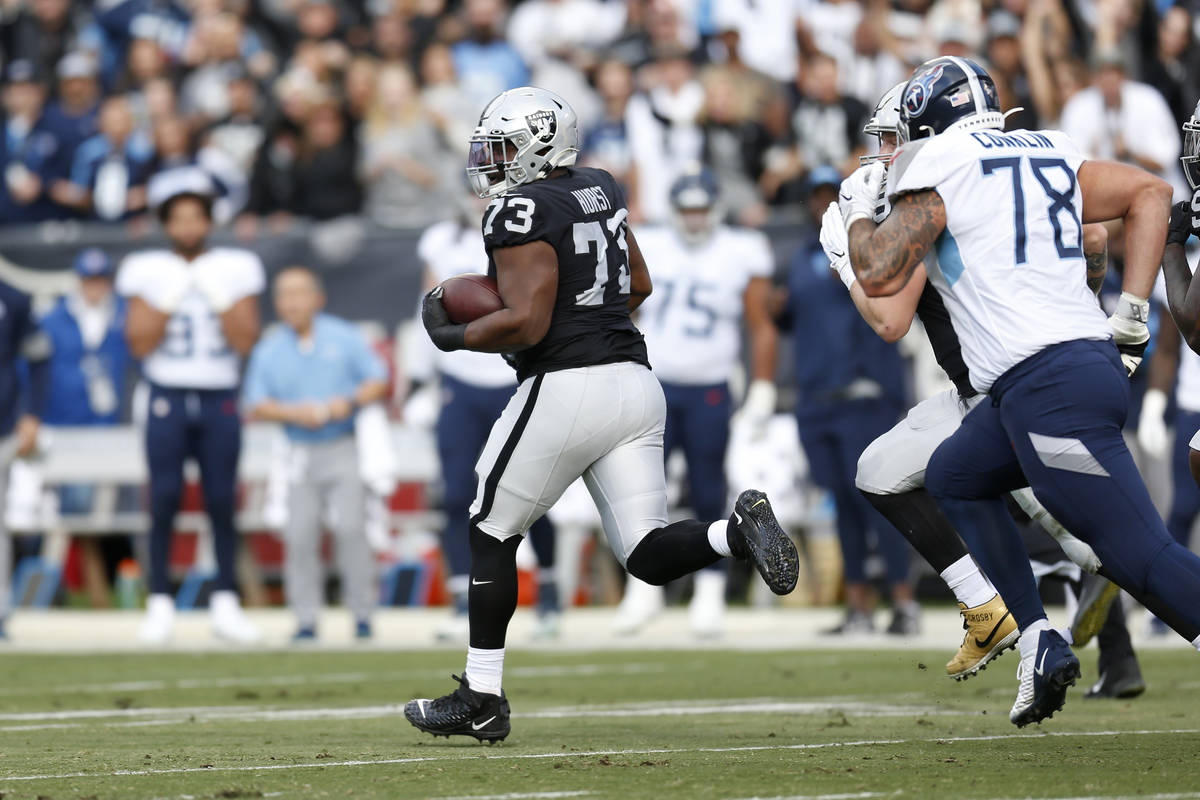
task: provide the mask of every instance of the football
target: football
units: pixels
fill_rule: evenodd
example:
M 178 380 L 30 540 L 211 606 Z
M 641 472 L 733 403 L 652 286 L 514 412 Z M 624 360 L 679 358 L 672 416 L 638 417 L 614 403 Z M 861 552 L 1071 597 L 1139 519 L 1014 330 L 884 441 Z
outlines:
M 474 273 L 467 273 L 449 278 L 442 282 L 443 295 L 442 299 L 444 307 L 451 321 L 457 324 L 467 323 L 503 308 L 504 304 L 501 300 L 496 282 L 485 275 Z

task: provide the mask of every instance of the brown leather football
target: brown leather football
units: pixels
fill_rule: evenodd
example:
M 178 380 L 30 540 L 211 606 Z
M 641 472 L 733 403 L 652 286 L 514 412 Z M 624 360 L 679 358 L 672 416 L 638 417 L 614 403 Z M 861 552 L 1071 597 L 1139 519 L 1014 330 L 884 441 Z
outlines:
M 468 273 L 451 277 L 441 283 L 443 291 L 442 302 L 451 321 L 457 324 L 467 323 L 504 308 L 496 282 L 484 274 Z

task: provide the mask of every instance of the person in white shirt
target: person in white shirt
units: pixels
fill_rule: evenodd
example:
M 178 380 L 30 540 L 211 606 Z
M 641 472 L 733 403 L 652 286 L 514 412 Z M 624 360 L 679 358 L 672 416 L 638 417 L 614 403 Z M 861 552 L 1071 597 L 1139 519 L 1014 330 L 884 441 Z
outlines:
M 730 382 L 741 369 L 743 327 L 749 335 L 752 379 L 741 411 L 762 432 L 775 409 L 776 392 L 774 382 L 778 336 L 768 306 L 774 263 L 768 240 L 760 231 L 723 225 L 719 186 L 708 169 L 691 169 L 674 182 L 670 190 L 672 224 L 642 228 L 638 244 L 655 277 L 656 290 L 639 309 L 638 324 L 645 337 L 651 363 L 664 391 L 667 405 L 664 456 L 680 447 L 686 458 L 689 505 L 699 518 L 718 518 L 727 498 L 725 466 L 733 404 Z M 722 562 L 696 573 L 689 617 L 693 631 L 704 638 L 721 634 L 727 573 Z M 635 633 L 663 607 L 663 589 L 629 577 L 615 626 L 618 633 Z
M 174 613 L 169 581 L 169 554 L 173 524 L 183 492 L 183 466 L 188 457 L 197 460 L 200 470 L 205 508 L 211 523 L 217 570 L 210 606 L 214 635 L 240 643 L 257 642 L 259 634 L 242 613 L 236 592 L 234 507 L 241 438 L 238 391 L 240 362 L 258 339 L 260 328 L 258 297 L 265 287 L 265 271 L 259 258 L 248 250 L 208 247 L 207 239 L 212 226 L 213 186 L 203 171 L 183 168 L 164 173 L 150 184 L 150 200 L 163 225 L 171 249 L 132 252 L 120 266 L 116 290 L 128 299 L 126 334 L 133 356 L 142 360 L 142 373 L 150 388 L 145 432 L 152 524 L 149 543 L 149 597 L 141 637 L 146 643 L 161 644 L 171 637 Z

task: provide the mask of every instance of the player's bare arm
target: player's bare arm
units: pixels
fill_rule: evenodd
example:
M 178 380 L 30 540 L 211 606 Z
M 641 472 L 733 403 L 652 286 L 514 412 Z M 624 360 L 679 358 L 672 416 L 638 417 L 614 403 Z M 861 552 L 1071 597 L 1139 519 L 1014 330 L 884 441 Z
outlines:
M 867 297 L 878 297 L 895 295 L 906 286 L 946 226 L 945 206 L 935 190 L 902 194 L 893 201 L 892 212 L 879 226 L 867 219 L 856 220 L 849 230 L 849 250 L 851 262 L 858 282 Z
M 752 277 L 743 294 L 744 318 L 750 341 L 751 375 L 753 380 L 774 381 L 776 369 L 779 334 L 771 313 L 771 303 L 772 283 L 767 277 Z
M 142 298 L 135 296 L 130 298 L 126 318 L 125 332 L 131 353 L 136 359 L 143 359 L 155 350 L 165 335 L 170 315 L 156 309 Z
M 1150 296 L 1161 260 L 1167 228 L 1172 192 L 1170 184 L 1136 167 L 1109 161 L 1087 161 L 1080 166 L 1077 175 L 1083 199 L 1083 223 L 1091 223 L 1123 218 L 1125 224 L 1124 251 L 1126 256 L 1122 290 L 1143 299 Z
M 1108 237 L 1107 229 L 1101 224 L 1096 223 L 1083 226 L 1083 248 L 1087 273 L 1087 285 L 1095 295 L 1099 295 L 1107 271 L 1108 251 L 1107 247 Z
M 854 303 L 863 318 L 881 338 L 890 343 L 897 342 L 907 334 L 916 315 L 916 310 L 927 281 L 927 274 L 923 262 L 918 265 L 909 281 L 898 293 L 884 297 L 868 297 L 858 281 L 851 285 L 849 292 Z
M 464 346 L 468 349 L 483 352 L 511 352 L 531 347 L 541 341 L 549 328 L 558 288 L 558 263 L 555 248 L 543 241 L 536 241 L 493 251 L 498 289 L 505 308 L 471 322 L 465 330 Z
M 1192 349 L 1200 352 L 1200 288 L 1193 280 L 1193 274 L 1188 262 L 1185 247 L 1187 239 L 1195 230 L 1200 229 L 1200 206 L 1193 215 L 1193 205 L 1200 205 L 1200 192 L 1197 192 L 1190 203 L 1186 201 L 1175 205 L 1172 209 L 1162 264 L 1170 312 L 1182 335 Z
M 633 232 L 626 228 L 626 241 L 628 248 L 628 257 L 630 272 L 630 289 L 629 308 L 630 312 L 635 311 L 652 292 L 652 281 L 643 255 L 640 250 Z
M 222 332 L 231 349 L 243 358 L 248 355 L 259 337 L 261 330 L 261 322 L 257 295 L 249 295 L 238 300 L 230 308 L 220 315 L 220 321 Z

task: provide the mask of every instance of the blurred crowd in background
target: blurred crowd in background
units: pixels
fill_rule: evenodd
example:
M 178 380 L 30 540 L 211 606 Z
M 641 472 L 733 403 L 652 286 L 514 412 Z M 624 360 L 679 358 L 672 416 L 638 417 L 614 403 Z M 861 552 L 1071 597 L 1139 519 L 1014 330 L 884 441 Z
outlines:
M 1200 90 L 1196 0 L 861 0 L 526 0 L 510 5 L 504 0 L 0 0 L 0 58 L 5 86 L 0 222 L 7 225 L 73 218 L 137 224 L 145 217 L 147 181 L 155 172 L 187 162 L 208 170 L 221 190 L 218 220 L 250 239 L 263 223 L 279 228 L 295 217 L 325 221 L 358 214 L 386 226 L 424 226 L 454 213 L 463 192 L 462 171 L 468 136 L 486 101 L 504 89 L 532 82 L 567 97 L 579 114 L 585 164 L 606 167 L 628 185 L 632 221 L 659 220 L 667 213 L 667 188 L 682 166 L 702 160 L 715 172 L 741 223 L 761 224 L 771 207 L 800 201 L 809 171 L 826 164 L 847 173 L 867 146 L 861 125 L 881 94 L 923 60 L 940 54 L 969 55 L 985 63 L 996 81 L 1013 127 L 1063 127 L 1091 154 L 1130 161 L 1177 180 L 1178 123 L 1188 117 Z

